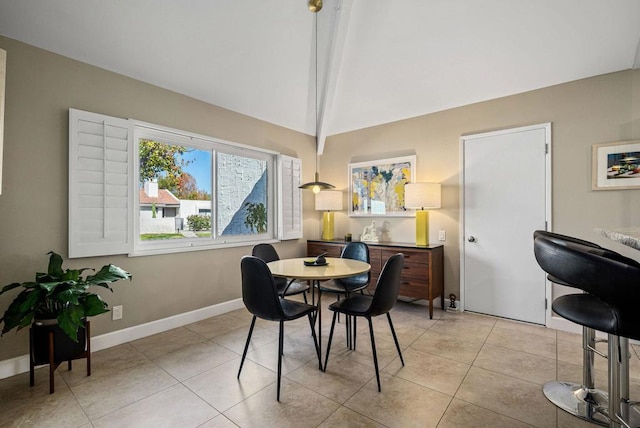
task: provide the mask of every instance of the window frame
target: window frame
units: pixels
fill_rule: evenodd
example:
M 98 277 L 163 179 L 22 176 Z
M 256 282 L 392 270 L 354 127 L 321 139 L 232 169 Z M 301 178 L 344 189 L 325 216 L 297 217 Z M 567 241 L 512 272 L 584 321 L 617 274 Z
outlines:
M 277 242 L 279 234 L 277 221 L 279 214 L 276 199 L 278 184 L 277 164 L 279 153 L 271 150 L 259 148 L 203 135 L 138 121 L 132 120 L 133 136 L 133 179 L 134 187 L 132 212 L 130 216 L 133 225 L 132 250 L 129 256 L 138 256 L 223 248 L 249 245 L 258 242 Z M 139 158 L 139 141 L 142 137 L 166 143 L 183 145 L 197 149 L 212 151 L 212 178 L 211 187 L 212 199 L 211 203 L 212 233 L 211 238 L 187 238 L 171 240 L 145 241 L 140 240 L 140 214 L 139 181 L 140 177 Z M 217 236 L 218 230 L 217 179 L 217 169 L 218 153 L 222 153 L 249 157 L 266 161 L 267 165 L 267 232 L 260 234 Z

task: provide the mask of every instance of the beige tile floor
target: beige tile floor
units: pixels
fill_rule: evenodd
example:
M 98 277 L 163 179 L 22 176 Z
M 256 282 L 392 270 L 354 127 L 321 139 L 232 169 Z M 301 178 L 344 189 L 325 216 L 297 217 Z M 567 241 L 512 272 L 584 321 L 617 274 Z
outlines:
M 242 309 L 129 343 L 94 353 L 92 377 L 85 377 L 84 361 L 76 361 L 72 372 L 62 364 L 56 373 L 56 393 L 48 395 L 48 372 L 46 366 L 37 370 L 36 387 L 30 388 L 27 373 L 0 380 L 0 426 L 97 427 L 486 427 L 582 427 L 591 426 L 557 409 L 546 400 L 541 391 L 543 382 L 554 379 L 581 381 L 581 351 L 580 336 L 520 323 L 469 313 L 455 314 L 437 311 L 429 321 L 425 305 L 399 301 L 392 313 L 405 361 L 402 367 L 384 316 L 374 321 L 383 392 L 377 391 L 367 324 L 363 319 L 358 324 L 358 346 L 356 351 L 346 350 L 343 325 L 337 327 L 326 373 L 319 372 L 306 318 L 286 323 L 281 401 L 276 402 L 277 323 L 258 320 L 240 381 L 236 376 L 251 317 L 247 311 Z M 632 398 L 640 397 L 640 359 L 634 346 L 630 371 Z M 331 314 L 325 309 L 334 298 L 326 297 L 323 313 L 323 344 L 326 349 Z M 598 387 L 606 388 L 606 363 L 600 360 L 596 365 Z

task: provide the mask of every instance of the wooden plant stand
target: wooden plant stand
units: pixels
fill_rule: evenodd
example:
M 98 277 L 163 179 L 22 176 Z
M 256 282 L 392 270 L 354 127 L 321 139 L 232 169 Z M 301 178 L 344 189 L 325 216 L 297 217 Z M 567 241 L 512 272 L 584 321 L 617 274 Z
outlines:
M 34 327 L 30 327 L 30 386 L 35 386 L 35 375 L 34 370 L 37 365 L 49 364 L 49 376 L 50 394 L 54 393 L 54 373 L 57 368 L 63 361 L 67 361 L 68 365 L 68 370 L 72 370 L 72 360 L 86 358 L 87 362 L 87 376 L 91 376 L 90 322 L 86 320 L 84 329 L 85 341 L 86 345 L 84 351 L 64 354 L 60 342 L 57 350 L 56 348 L 56 331 L 52 328 L 46 333 L 47 339 L 46 344 L 42 343 L 35 345 L 33 341 L 37 340 L 34 336 Z M 40 346 L 46 346 L 46 353 L 39 349 Z M 39 328 L 53 327 L 55 326 L 40 326 Z M 65 334 L 65 339 L 70 340 Z M 55 328 L 58 328 L 56 324 Z

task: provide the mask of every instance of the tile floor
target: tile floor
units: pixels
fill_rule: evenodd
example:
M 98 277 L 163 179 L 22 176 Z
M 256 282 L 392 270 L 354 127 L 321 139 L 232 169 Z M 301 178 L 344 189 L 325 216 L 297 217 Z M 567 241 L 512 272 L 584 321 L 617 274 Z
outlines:
M 94 353 L 92 377 L 86 377 L 84 361 L 76 361 L 72 372 L 62 364 L 56 373 L 56 393 L 48 395 L 48 372 L 46 366 L 37 370 L 35 387 L 29 388 L 28 373 L 0 380 L 0 426 L 93 427 L 409 427 L 582 427 L 591 426 L 557 409 L 546 400 L 541 391 L 543 382 L 554 379 L 581 381 L 581 336 L 471 313 L 455 314 L 438 311 L 430 321 L 424 305 L 399 302 L 391 313 L 406 362 L 404 367 L 400 364 L 385 317 L 376 318 L 374 328 L 381 372 L 382 392 L 377 392 L 367 324 L 362 319 L 358 325 L 358 346 L 356 351 L 346 350 L 344 328 L 337 328 L 326 374 L 319 371 L 306 318 L 286 323 L 281 402 L 276 402 L 277 323 L 258 320 L 240 381 L 236 376 L 251 317 L 247 311 L 242 309 L 129 343 Z M 634 347 L 630 366 L 632 398 L 640 397 L 640 360 Z M 331 314 L 325 308 L 334 298 L 326 297 L 323 314 L 323 345 L 326 349 Z M 598 358 L 596 380 L 599 387 L 606 388 L 606 362 Z

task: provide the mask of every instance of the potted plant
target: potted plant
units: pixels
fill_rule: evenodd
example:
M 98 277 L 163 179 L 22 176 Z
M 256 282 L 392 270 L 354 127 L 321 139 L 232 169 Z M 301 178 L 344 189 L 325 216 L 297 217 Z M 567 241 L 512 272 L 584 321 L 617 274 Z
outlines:
M 72 349 L 63 354 L 63 347 L 56 343 L 56 362 L 63 361 L 73 358 L 74 354 L 85 350 L 85 337 L 84 330 L 86 318 L 108 312 L 108 305 L 96 294 L 88 291 L 90 286 L 99 286 L 113 291 L 108 284 L 123 279 L 131 279 L 131 274 L 118 267 L 111 264 L 103 266 L 96 274 L 83 276 L 88 271 L 94 271 L 89 268 L 62 270 L 63 258 L 54 252 L 49 252 L 49 263 L 47 273 L 35 273 L 35 281 L 9 284 L 0 290 L 0 295 L 17 288 L 23 288 L 9 306 L 0 320 L 3 325 L 1 335 L 15 328 L 19 330 L 25 327 L 33 326 L 31 357 L 40 364 L 49 360 L 47 344 L 48 332 L 55 327 L 57 341 L 66 342 Z

